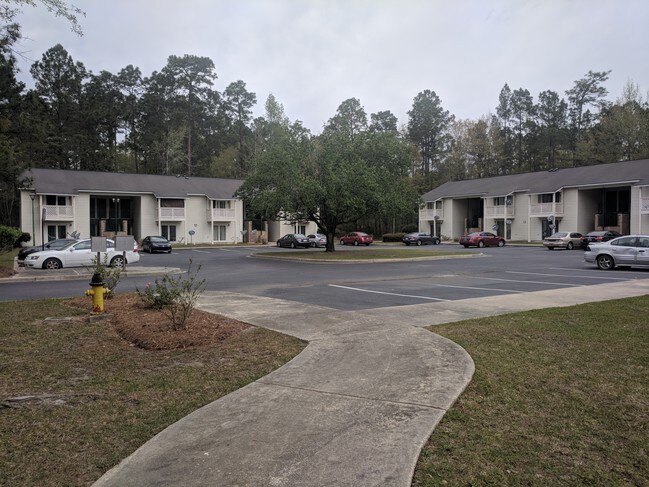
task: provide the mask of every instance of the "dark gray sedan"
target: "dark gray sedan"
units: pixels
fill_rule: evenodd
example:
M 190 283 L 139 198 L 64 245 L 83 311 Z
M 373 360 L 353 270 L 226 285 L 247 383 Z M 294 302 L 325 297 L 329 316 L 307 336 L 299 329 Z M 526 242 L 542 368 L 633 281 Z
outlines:
M 405 235 L 401 240 L 408 246 L 412 244 L 420 246 L 420 245 L 431 244 L 436 245 L 440 243 L 440 238 L 431 234 L 422 232 L 415 232 Z
M 277 247 L 283 247 L 294 248 L 301 247 L 306 248 L 311 246 L 311 240 L 303 234 L 287 234 L 282 237 L 278 239 L 276 243 Z

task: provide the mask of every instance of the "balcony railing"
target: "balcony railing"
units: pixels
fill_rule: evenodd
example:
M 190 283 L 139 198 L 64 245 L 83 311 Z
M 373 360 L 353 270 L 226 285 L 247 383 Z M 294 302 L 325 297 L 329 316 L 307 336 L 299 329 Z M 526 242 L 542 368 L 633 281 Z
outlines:
M 236 216 L 235 209 L 215 208 L 211 208 L 213 209 L 208 209 L 207 217 L 209 221 L 226 221 L 235 220 Z
M 513 218 L 515 215 L 515 207 L 512 205 L 499 205 L 497 206 L 489 206 L 485 207 L 485 218 Z
M 443 219 L 444 218 L 444 214 L 443 209 L 439 208 L 440 209 L 421 209 L 420 212 L 420 219 L 423 220 L 434 220 L 436 216 L 437 216 L 439 220 Z
M 166 207 L 160 207 L 159 210 L 159 221 L 177 221 L 185 219 L 185 208 L 181 208 L 173 207 L 172 208 Z
M 66 220 L 74 220 L 74 215 L 73 206 L 46 205 L 43 206 L 45 213 L 45 220 L 59 220 L 57 221 Z
M 539 203 L 537 204 L 532 204 L 530 207 L 530 215 L 533 216 L 563 215 L 563 203 Z

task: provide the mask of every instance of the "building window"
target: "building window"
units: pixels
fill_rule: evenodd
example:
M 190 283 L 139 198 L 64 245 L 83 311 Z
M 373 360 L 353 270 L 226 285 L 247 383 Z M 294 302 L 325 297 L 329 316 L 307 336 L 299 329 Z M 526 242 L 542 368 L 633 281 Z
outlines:
M 45 200 L 45 204 L 49 206 L 67 206 L 67 198 L 64 196 L 50 195 L 46 195 Z
M 227 225 L 225 224 L 215 224 L 214 227 L 214 241 L 226 241 L 227 239 Z
M 161 225 L 161 229 L 162 235 L 170 241 L 175 242 L 177 238 L 177 229 L 176 225 Z
M 297 233 L 300 234 L 306 234 L 306 225 L 300 224 L 298 224 L 296 228 L 297 228 Z
M 212 201 L 213 205 L 213 208 L 218 209 L 229 209 L 231 208 L 231 204 L 230 200 L 214 200 Z
M 506 198 L 504 197 L 495 197 L 494 199 L 493 197 L 493 202 L 494 206 L 505 206 L 506 202 Z
M 160 207 L 165 208 L 184 208 L 184 200 L 182 199 L 173 199 L 164 198 L 160 199 Z
M 47 225 L 47 237 L 49 241 L 56 239 L 61 239 L 66 238 L 67 234 L 67 225 Z

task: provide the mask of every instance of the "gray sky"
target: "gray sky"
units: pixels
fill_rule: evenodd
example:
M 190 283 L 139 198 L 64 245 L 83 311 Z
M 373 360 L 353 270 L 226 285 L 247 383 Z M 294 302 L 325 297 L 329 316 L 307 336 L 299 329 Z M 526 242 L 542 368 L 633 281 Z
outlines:
M 302 120 L 307 128 L 318 134 L 343 100 L 358 97 L 368 114 L 390 109 L 399 119 L 399 125 L 405 124 L 414 97 L 426 88 L 437 92 L 444 108 L 459 118 L 476 119 L 495 110 L 502 85 L 530 90 L 536 102 L 539 92 L 552 89 L 561 95 L 589 71 L 613 70 L 606 85 L 611 102 L 619 97 L 628 79 L 637 84 L 646 99 L 649 88 L 649 0 L 180 0 L 67 0 L 87 13 L 80 21 L 85 34 L 81 38 L 72 33 L 66 19 L 54 17 L 43 8 L 24 7 L 24 14 L 19 17 L 25 38 L 20 48 L 31 61 L 40 60 L 45 51 L 58 43 L 95 74 L 105 70 L 115 73 L 130 64 L 140 68 L 144 77 L 163 68 L 169 55 L 190 54 L 212 58 L 218 78 L 214 88 L 222 92 L 229 83 L 242 79 L 257 96 L 255 115 L 263 115 L 265 100 L 271 92 L 283 106 L 290 120 Z M 21 61 L 22 80 L 29 78 L 30 61 Z

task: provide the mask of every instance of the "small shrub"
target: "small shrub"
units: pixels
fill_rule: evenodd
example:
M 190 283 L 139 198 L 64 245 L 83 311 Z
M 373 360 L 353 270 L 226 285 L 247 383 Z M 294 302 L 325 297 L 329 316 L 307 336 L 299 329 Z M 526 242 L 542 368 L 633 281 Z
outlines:
M 172 276 L 165 274 L 161 280 L 156 279 L 153 285 L 147 284 L 144 290 L 135 289 L 145 306 L 161 310 L 169 319 L 174 330 L 185 329 L 188 320 L 205 285 L 205 279 L 198 280 L 198 276 L 201 266 L 197 268 L 195 273 L 192 269 L 192 261 L 190 261 L 186 277 L 182 275 Z
M 16 228 L 12 227 L 4 226 L 0 225 L 0 250 L 8 251 L 12 249 L 20 244 L 24 235 L 29 236 L 28 240 L 31 238 L 29 234 L 25 234 L 20 230 Z
M 403 237 L 404 237 L 405 233 L 399 232 L 397 233 L 389 233 L 383 234 L 382 238 L 383 242 L 401 242 Z
M 102 262 L 97 257 L 93 258 L 93 265 L 88 269 L 95 274 L 99 274 L 105 287 L 110 291 L 106 296 L 108 299 L 112 298 L 114 289 L 116 288 L 121 278 L 123 267 L 111 267 L 108 261 L 108 254 L 105 254 Z

